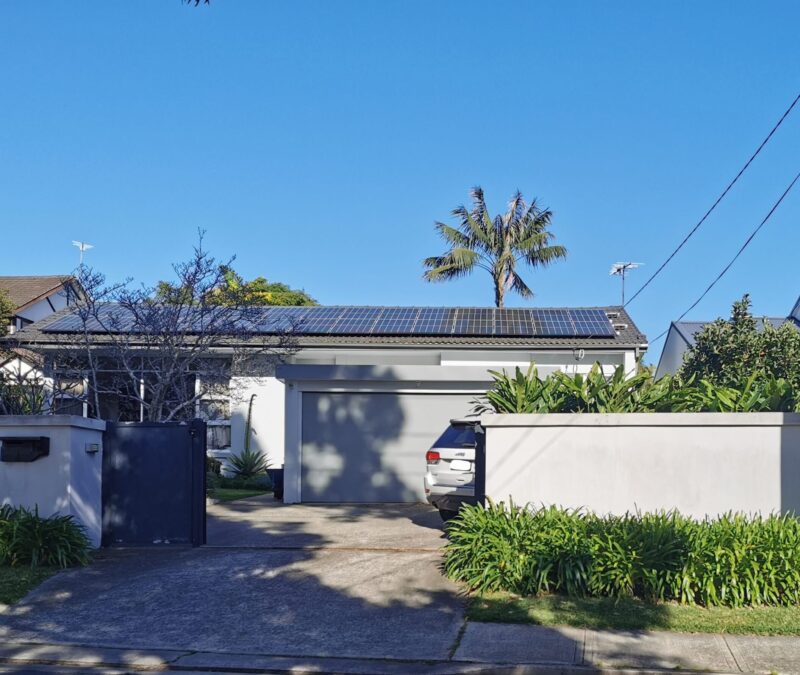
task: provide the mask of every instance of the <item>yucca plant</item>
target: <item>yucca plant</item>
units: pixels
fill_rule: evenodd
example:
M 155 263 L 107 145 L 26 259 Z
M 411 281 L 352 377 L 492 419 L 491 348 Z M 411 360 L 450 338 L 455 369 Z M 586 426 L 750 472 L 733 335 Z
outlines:
M 247 448 L 238 454 L 231 455 L 228 460 L 232 473 L 237 477 L 246 480 L 257 478 L 266 475 L 267 471 L 270 467 L 270 463 L 266 455 L 260 451 Z

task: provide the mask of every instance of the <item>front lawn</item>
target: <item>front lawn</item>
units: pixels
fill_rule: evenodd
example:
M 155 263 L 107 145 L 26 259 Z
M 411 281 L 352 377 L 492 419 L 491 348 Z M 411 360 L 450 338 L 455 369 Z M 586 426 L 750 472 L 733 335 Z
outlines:
M 670 603 L 649 604 L 636 599 L 580 598 L 551 595 L 536 597 L 521 597 L 508 593 L 499 592 L 472 596 L 470 600 L 467 616 L 469 620 L 487 622 L 528 623 L 547 626 L 569 626 L 596 629 L 625 630 L 653 630 L 683 632 L 776 635 L 800 635 L 800 606 L 775 607 L 761 606 L 737 608 L 719 607 L 708 608 Z
M 0 604 L 10 605 L 18 601 L 34 588 L 57 571 L 57 567 L 33 567 L 27 566 L 14 567 L 0 566 Z
M 244 499 L 250 497 L 259 496 L 269 494 L 269 491 L 254 489 L 215 488 L 208 491 L 208 497 L 219 502 L 226 502 Z

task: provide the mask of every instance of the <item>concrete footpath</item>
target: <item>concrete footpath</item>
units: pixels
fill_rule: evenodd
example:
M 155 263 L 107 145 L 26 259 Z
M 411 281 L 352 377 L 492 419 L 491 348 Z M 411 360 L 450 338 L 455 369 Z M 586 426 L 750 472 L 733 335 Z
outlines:
M 800 673 L 800 638 L 786 637 L 732 636 L 655 632 L 637 633 L 468 622 L 448 659 L 335 658 L 292 655 L 133 648 L 24 642 L 3 642 L 0 646 L 0 672 L 30 673 L 69 672 L 97 672 L 120 673 L 144 671 L 259 673 L 327 673 L 391 675 L 426 673 L 443 675 L 453 673 L 507 673 L 517 675 L 529 673 L 556 673 L 689 671 L 720 673 Z

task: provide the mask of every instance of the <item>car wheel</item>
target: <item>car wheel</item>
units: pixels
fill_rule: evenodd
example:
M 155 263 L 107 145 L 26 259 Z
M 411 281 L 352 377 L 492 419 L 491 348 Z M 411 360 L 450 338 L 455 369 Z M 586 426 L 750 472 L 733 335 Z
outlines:
M 451 520 L 457 516 L 459 512 L 450 510 L 443 509 L 439 509 L 439 513 L 441 518 L 445 523 Z

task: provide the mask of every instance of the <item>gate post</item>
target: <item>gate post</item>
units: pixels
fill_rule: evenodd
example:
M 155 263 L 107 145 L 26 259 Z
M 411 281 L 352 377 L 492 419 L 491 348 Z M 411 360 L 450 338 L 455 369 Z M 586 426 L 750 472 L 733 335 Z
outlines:
M 207 437 L 205 420 L 195 419 L 190 422 L 189 429 L 191 440 L 191 464 L 192 504 L 191 515 L 192 531 L 191 540 L 192 546 L 198 546 L 206 544 L 206 448 Z

